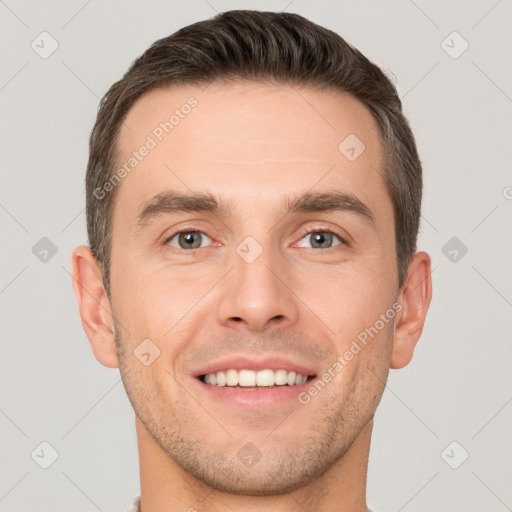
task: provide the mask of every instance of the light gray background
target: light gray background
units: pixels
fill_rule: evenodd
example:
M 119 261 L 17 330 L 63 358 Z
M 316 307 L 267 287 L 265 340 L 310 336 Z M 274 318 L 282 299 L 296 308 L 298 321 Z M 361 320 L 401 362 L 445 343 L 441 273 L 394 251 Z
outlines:
M 425 330 L 411 364 L 403 370 L 392 370 L 376 419 L 369 466 L 368 503 L 378 511 L 512 511 L 512 390 L 511 363 L 512 285 L 511 197 L 512 37 L 510 0 L 452 1 L 399 0 L 385 1 L 187 1 L 26 1 L 0 0 L 2 62 L 0 83 L 2 164 L 0 206 L 2 260 L 0 270 L 1 331 L 0 374 L 0 426 L 1 430 L 0 511 L 122 511 L 139 487 L 134 415 L 116 369 L 103 368 L 95 359 L 82 329 L 70 281 L 70 253 L 76 245 L 86 243 L 84 187 L 88 137 L 93 124 L 99 99 L 151 42 L 191 23 L 234 8 L 296 12 L 341 34 L 394 77 L 416 137 L 424 166 L 425 188 L 420 248 L 432 254 L 434 295 Z M 44 60 L 30 46 L 46 30 L 60 45 L 53 54 Z M 58 453 L 58 460 L 44 470 L 30 456 L 46 440 Z M 56 245 L 58 252 L 43 263 L 31 250 L 45 236 Z M 469 249 L 454 262 L 441 249 L 455 236 Z M 463 41 L 449 34 L 456 30 L 470 45 L 457 59 L 450 56 L 462 48 Z M 464 449 L 470 456 L 457 470 L 450 467 L 461 462 Z M 456 447 L 440 454 L 454 440 Z

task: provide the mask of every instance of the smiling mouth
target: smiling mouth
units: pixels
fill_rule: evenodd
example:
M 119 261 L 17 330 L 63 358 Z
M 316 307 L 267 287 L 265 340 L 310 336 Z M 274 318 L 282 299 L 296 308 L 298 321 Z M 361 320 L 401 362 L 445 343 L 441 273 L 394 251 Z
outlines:
M 301 385 L 315 378 L 315 375 L 305 375 L 291 371 L 280 369 L 275 370 L 271 369 L 264 369 L 256 371 L 244 369 L 239 370 L 235 369 L 227 369 L 227 370 L 198 376 L 198 379 L 206 385 L 221 387 L 233 387 L 249 389 L 262 389 L 283 386 L 294 386 Z

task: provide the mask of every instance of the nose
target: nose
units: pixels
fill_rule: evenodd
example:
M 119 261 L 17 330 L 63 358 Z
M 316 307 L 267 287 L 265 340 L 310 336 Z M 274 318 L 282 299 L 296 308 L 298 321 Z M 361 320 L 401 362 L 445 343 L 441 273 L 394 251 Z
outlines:
M 263 331 L 269 328 L 292 326 L 297 320 L 299 311 L 297 301 L 299 300 L 293 289 L 293 282 L 289 272 L 284 272 L 287 263 L 272 255 L 270 249 L 266 249 L 255 261 L 247 262 L 236 253 L 233 259 L 234 267 L 226 277 L 221 297 L 218 303 L 218 319 L 221 324 L 228 327 L 239 329 L 244 328 L 251 331 Z

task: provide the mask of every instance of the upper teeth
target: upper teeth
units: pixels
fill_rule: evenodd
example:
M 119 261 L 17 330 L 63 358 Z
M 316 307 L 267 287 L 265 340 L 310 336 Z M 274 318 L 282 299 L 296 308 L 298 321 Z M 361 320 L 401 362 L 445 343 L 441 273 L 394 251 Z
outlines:
M 256 371 L 243 369 L 243 370 L 230 369 L 226 371 L 219 371 L 215 373 L 211 373 L 204 376 L 204 382 L 207 384 L 221 386 L 240 386 L 245 387 L 262 386 L 285 385 L 294 385 L 306 383 L 307 376 L 292 371 L 288 372 L 282 369 L 277 370 L 267 369 Z

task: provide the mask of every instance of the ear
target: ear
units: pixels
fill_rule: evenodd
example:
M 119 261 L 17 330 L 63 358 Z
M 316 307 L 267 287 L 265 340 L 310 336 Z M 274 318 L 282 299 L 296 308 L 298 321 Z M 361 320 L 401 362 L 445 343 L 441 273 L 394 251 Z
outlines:
M 400 369 L 407 365 L 412 358 L 414 350 L 422 332 L 432 295 L 431 262 L 429 255 L 424 252 L 418 252 L 412 258 L 408 266 L 408 271 L 405 282 L 399 294 L 398 302 L 402 305 L 402 309 L 396 321 L 390 365 L 391 369 Z
M 72 252 L 72 284 L 77 300 L 81 319 L 84 330 L 89 340 L 94 354 L 97 360 L 106 367 L 115 368 L 119 366 L 114 342 L 115 328 L 111 306 L 104 286 L 100 267 L 89 247 L 79 246 Z

